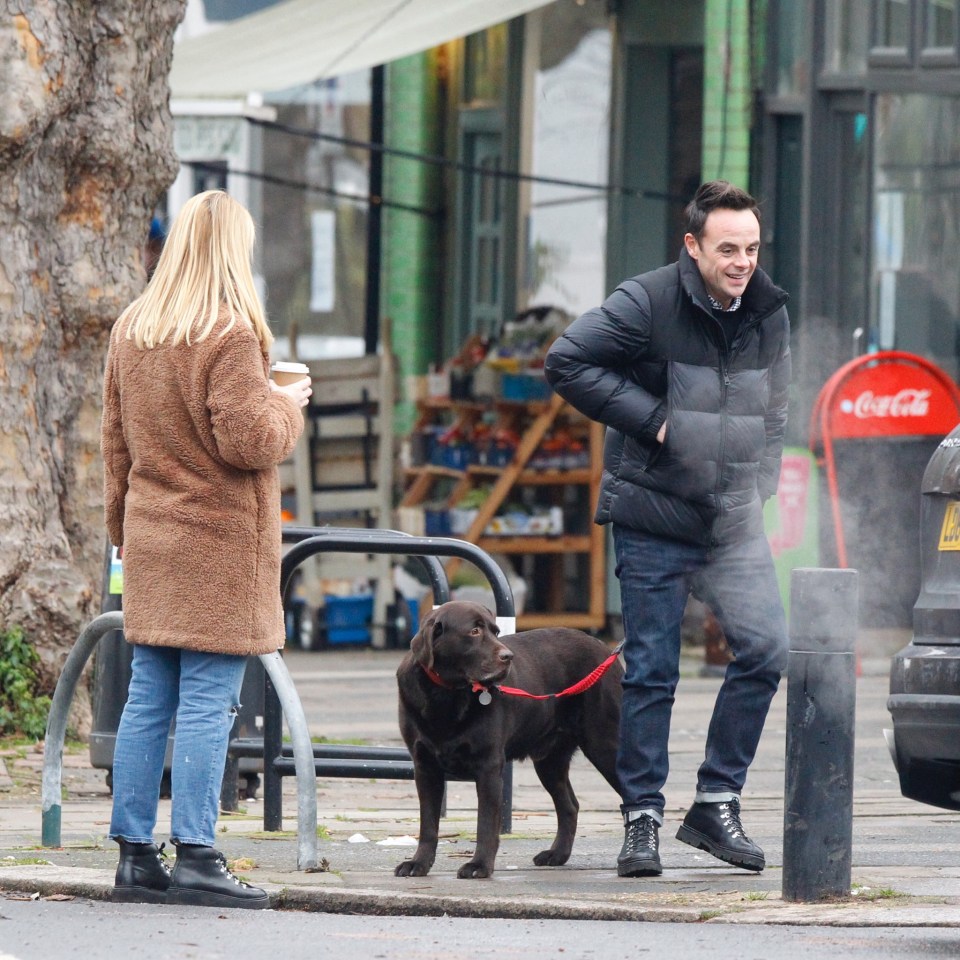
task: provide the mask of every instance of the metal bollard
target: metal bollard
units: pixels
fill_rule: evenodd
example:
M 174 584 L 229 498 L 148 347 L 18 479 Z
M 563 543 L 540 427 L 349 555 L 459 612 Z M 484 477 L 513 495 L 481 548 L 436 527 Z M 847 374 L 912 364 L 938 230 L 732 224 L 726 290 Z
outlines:
M 794 569 L 792 573 L 785 772 L 782 897 L 785 901 L 812 902 L 850 895 L 856 674 L 855 640 L 858 604 L 858 571 L 847 569 Z

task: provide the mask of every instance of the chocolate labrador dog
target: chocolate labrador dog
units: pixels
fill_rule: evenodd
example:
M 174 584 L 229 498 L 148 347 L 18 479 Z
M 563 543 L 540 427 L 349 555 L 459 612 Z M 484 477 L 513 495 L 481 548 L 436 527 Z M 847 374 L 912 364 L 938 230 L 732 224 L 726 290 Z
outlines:
M 588 677 L 610 654 L 602 642 L 579 630 L 565 628 L 529 630 L 500 640 L 494 616 L 481 604 L 453 600 L 428 613 L 398 670 L 400 729 L 413 759 L 420 809 L 419 844 L 412 858 L 395 867 L 397 876 L 425 876 L 435 861 L 442 801 L 446 779 L 475 780 L 478 800 L 477 842 L 474 857 L 457 871 L 460 878 L 484 878 L 492 875 L 500 837 L 504 764 L 531 757 L 540 780 L 554 801 L 558 829 L 552 846 L 533 857 L 536 865 L 561 865 L 568 860 L 576 832 L 579 806 L 568 776 L 572 756 L 579 747 L 619 795 L 620 791 L 615 765 L 619 728 L 622 668 L 616 660 L 596 683 L 579 693 L 542 699 L 523 697 L 516 690 L 537 696 L 561 693 Z

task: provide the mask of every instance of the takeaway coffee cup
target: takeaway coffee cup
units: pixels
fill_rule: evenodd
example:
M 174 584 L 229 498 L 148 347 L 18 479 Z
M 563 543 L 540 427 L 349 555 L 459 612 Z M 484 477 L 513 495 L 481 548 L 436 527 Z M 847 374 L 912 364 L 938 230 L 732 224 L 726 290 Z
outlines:
M 298 362 L 291 362 L 279 361 L 274 363 L 271 369 L 271 377 L 278 386 L 285 386 L 302 379 L 310 376 L 309 369 L 306 364 Z

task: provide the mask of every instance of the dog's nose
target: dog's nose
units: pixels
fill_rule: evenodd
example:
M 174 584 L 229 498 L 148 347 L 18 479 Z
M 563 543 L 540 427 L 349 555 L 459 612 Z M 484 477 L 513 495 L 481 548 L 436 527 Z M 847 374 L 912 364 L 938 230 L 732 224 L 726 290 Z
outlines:
M 498 656 L 501 661 L 508 663 L 514 658 L 514 652 L 508 648 L 504 647 L 500 651 Z

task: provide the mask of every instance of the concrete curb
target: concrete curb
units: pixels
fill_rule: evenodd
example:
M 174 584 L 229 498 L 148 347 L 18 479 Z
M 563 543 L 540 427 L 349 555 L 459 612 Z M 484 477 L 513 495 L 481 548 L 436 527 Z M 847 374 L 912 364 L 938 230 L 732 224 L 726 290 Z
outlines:
M 617 895 L 618 903 L 533 896 L 465 895 L 405 893 L 368 886 L 306 888 L 256 879 L 258 884 L 269 892 L 273 909 L 373 916 L 443 916 L 478 919 L 580 920 L 791 925 L 816 925 L 836 927 L 939 927 L 960 928 L 960 901 L 949 897 L 935 902 L 919 902 L 924 898 L 902 897 L 866 902 L 854 900 L 816 904 L 785 904 L 776 896 L 746 902 L 739 894 L 687 896 L 632 893 Z M 43 898 L 65 895 L 109 902 L 113 883 L 112 870 L 37 864 L 26 866 L 0 867 L 0 892 L 33 894 Z

